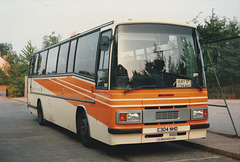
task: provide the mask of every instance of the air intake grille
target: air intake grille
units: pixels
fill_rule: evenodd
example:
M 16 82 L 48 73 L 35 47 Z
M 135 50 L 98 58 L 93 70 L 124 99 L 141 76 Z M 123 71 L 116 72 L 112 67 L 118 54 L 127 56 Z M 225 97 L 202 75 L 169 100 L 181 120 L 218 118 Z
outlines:
M 166 111 L 164 112 L 156 112 L 156 120 L 173 119 L 178 119 L 179 117 L 179 112 L 177 111 Z

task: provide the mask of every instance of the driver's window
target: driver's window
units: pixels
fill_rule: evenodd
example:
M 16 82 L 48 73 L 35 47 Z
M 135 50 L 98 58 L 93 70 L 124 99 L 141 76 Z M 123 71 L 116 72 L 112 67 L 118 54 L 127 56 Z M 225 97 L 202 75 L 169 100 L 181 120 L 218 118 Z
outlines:
M 96 88 L 102 89 L 106 89 L 108 88 L 108 84 L 109 68 L 109 60 L 110 50 L 110 46 L 107 51 L 101 51 L 100 49 L 99 61 L 97 73 Z M 102 32 L 101 37 L 104 36 L 109 36 L 107 37 L 111 38 L 112 32 L 113 31 L 110 30 Z

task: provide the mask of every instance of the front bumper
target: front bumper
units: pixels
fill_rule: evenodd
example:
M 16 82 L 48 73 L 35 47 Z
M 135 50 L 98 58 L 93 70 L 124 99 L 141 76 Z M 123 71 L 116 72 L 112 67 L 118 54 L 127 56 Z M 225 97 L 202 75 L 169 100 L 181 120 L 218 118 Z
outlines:
M 205 138 L 206 136 L 207 128 L 209 127 L 209 123 L 205 123 L 207 124 L 202 124 L 183 126 L 178 126 L 177 130 L 175 132 L 174 130 L 170 132 L 160 132 L 159 133 L 158 128 L 153 128 L 133 129 L 118 129 L 108 128 L 108 131 L 111 137 L 111 144 L 109 145 L 129 144 L 140 143 L 147 143 L 162 142 L 171 141 L 184 140 L 200 138 Z

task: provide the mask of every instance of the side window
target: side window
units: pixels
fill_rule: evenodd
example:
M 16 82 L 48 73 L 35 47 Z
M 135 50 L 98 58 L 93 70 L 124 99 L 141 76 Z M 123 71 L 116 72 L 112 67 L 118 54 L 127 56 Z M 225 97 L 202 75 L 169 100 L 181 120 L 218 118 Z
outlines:
M 34 65 L 32 66 L 34 66 L 33 71 L 33 75 L 38 75 L 38 71 L 37 66 L 38 68 L 37 64 L 38 65 L 39 54 L 36 54 L 35 57 L 34 61 Z
M 74 57 L 75 55 L 76 44 L 77 40 L 73 40 L 72 42 L 71 40 L 70 52 L 69 52 L 68 67 L 67 72 L 73 72 Z
M 79 38 L 77 46 L 76 58 L 75 63 L 75 67 L 74 72 L 77 73 L 83 74 L 92 77 L 94 77 L 95 69 L 95 64 L 97 51 L 97 47 L 99 38 L 99 31 L 98 31 L 96 32 L 95 32 L 85 36 Z
M 56 73 L 56 68 L 57 58 L 59 46 L 56 47 L 49 50 L 49 51 L 47 63 L 47 74 L 52 74 Z
M 99 60 L 99 61 L 97 73 L 97 77 L 96 84 L 97 88 L 101 88 L 106 89 L 108 88 L 109 65 L 110 48 L 110 45 L 107 51 L 101 51 L 100 49 Z M 102 32 L 101 37 L 104 36 L 106 36 L 110 38 L 111 41 L 112 32 L 113 31 L 109 30 L 107 31 Z M 109 44 L 111 44 L 110 41 Z
M 42 74 L 46 74 L 46 68 L 45 70 L 46 66 L 46 62 L 47 54 L 48 51 L 44 51 L 40 53 L 39 58 L 37 70 L 37 74 L 42 75 Z
M 58 61 L 57 73 L 64 73 L 66 72 L 67 56 L 68 56 L 69 42 L 66 43 L 60 46 L 60 50 L 59 54 Z
M 33 56 L 31 56 L 29 63 L 29 70 L 28 74 L 30 77 L 33 73 L 34 65 L 34 61 L 35 55 Z

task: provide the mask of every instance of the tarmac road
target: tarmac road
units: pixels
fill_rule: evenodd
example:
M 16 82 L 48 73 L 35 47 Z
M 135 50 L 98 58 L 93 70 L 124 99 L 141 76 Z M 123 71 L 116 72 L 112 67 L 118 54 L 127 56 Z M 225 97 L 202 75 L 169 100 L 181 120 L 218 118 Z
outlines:
M 53 124 L 49 124 L 46 126 L 38 126 L 37 117 L 31 114 L 30 114 L 25 103 L 20 102 L 4 97 L 4 93 L 0 92 L 0 162 L 11 161 L 54 161 L 227 161 L 229 160 L 238 161 L 221 155 L 215 154 L 202 150 L 183 145 L 181 142 L 173 142 L 153 144 L 131 145 L 125 145 L 112 147 L 99 142 L 95 142 L 95 146 L 91 149 L 85 148 L 82 144 L 77 141 L 74 134 Z
M 210 127 L 208 130 L 210 131 L 219 133 L 224 134 L 236 135 L 235 131 L 232 124 L 231 120 L 228 113 L 227 108 L 223 107 L 210 106 L 208 107 L 209 113 L 209 119 Z M 238 133 L 238 136 L 240 136 L 240 119 L 239 121 L 240 113 L 240 100 L 227 100 L 227 103 L 235 125 L 235 127 Z M 209 104 L 219 105 L 223 105 L 225 106 L 224 100 L 208 100 Z

